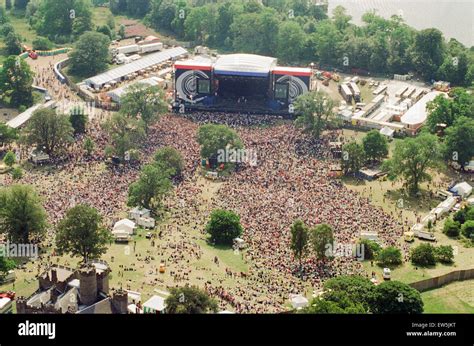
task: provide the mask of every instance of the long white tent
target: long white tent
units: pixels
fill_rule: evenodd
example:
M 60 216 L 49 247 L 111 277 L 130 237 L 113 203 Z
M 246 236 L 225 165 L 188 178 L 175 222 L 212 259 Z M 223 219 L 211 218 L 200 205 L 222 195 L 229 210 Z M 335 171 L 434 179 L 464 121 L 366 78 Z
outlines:
M 85 80 L 84 82 L 88 85 L 94 88 L 99 88 L 113 81 L 119 81 L 126 76 L 170 60 L 179 58 L 188 54 L 184 48 L 180 47 L 176 47 L 174 48 L 168 49 L 161 52 L 152 54 L 128 64 L 121 66 Z
M 48 108 L 52 107 L 55 103 L 54 101 L 48 101 L 47 103 L 43 104 L 39 104 L 29 108 L 24 112 L 18 115 L 14 118 L 8 121 L 6 124 L 8 126 L 15 129 L 19 128 L 25 124 L 31 117 L 35 111 L 41 108 Z

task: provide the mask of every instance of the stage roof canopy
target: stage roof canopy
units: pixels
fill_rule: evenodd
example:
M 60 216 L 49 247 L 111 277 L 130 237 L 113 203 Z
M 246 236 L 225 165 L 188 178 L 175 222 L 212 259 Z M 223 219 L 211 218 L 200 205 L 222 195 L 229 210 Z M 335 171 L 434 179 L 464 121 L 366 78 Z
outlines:
M 277 59 L 275 58 L 257 55 L 247 54 L 232 54 L 228 55 L 223 55 L 218 58 L 214 66 L 214 73 L 222 75 L 246 76 L 257 77 L 266 77 L 277 64 Z

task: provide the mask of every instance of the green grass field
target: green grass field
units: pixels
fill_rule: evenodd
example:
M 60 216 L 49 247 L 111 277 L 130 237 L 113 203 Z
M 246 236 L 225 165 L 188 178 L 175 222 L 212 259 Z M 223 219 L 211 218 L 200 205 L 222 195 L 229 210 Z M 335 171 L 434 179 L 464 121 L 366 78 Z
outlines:
M 437 289 L 424 292 L 421 294 L 424 304 L 424 313 L 467 313 L 471 314 L 474 313 L 474 280 L 466 280 L 468 281 L 456 282 Z

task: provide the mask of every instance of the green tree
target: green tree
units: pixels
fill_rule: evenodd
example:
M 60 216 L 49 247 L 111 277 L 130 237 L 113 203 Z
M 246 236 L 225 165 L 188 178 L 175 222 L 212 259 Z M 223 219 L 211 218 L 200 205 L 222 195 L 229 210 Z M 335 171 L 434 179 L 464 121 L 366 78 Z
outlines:
M 437 247 L 436 247 L 434 251 L 436 260 L 442 263 L 449 264 L 453 263 L 454 261 L 454 251 L 452 246 L 450 245 L 442 245 Z
M 184 286 L 186 287 L 175 288 L 171 288 L 170 295 L 165 299 L 166 313 L 171 314 L 199 314 L 216 313 L 218 310 L 218 305 L 215 300 L 209 297 L 207 293 L 194 286 Z
M 344 292 L 347 294 L 351 301 L 360 303 L 364 308 L 365 312 L 369 311 L 372 301 L 375 287 L 371 281 L 367 278 L 362 276 L 354 275 L 343 275 L 327 280 L 324 284 L 324 288 L 326 292 Z M 326 299 L 330 299 L 331 295 L 326 294 L 325 297 Z
M 22 51 L 21 37 L 13 31 L 11 31 L 6 35 L 5 39 L 5 43 L 8 55 L 17 55 L 21 53 Z
M 398 281 L 386 281 L 377 286 L 376 287 L 372 307 L 372 311 L 377 314 L 419 314 L 423 313 L 423 301 L 421 297 L 420 292 L 406 284 Z
M 333 110 L 335 103 L 325 92 L 319 91 L 314 91 L 305 94 L 298 97 L 294 104 L 296 113 L 301 115 L 297 119 L 297 125 L 301 125 L 308 132 L 318 139 L 323 130 L 335 122 Z
M 103 34 L 108 37 L 112 40 L 114 38 L 114 34 L 113 32 L 108 25 L 104 25 L 97 27 L 96 31 Z
M 363 246 L 363 255 L 364 260 L 371 260 L 377 258 L 377 256 L 381 249 L 380 245 L 374 241 L 366 239 L 363 239 L 359 242 L 360 246 Z
M 230 211 L 219 209 L 215 209 L 211 214 L 210 219 L 206 226 L 206 231 L 211 237 L 212 242 L 216 244 L 222 245 L 232 245 L 234 239 L 242 235 L 243 229 L 240 223 L 240 216 L 233 212 L 234 211 Z
M 66 145 L 72 141 L 73 129 L 67 116 L 61 114 L 57 114 L 55 110 L 48 108 L 40 108 L 34 112 L 23 134 L 24 137 L 27 143 L 36 145 L 36 146 L 49 155 L 58 154 L 60 150 L 65 149 Z
M 21 168 L 22 167 L 15 167 L 11 172 L 11 173 L 13 180 L 18 180 L 22 178 L 23 176 L 23 172 Z
M 162 166 L 169 170 L 173 172 L 171 176 L 181 176 L 184 168 L 184 161 L 180 152 L 172 147 L 164 147 L 159 149 L 158 149 L 154 156 L 154 163 L 158 165 L 158 166 Z
M 32 41 L 33 47 L 33 49 L 38 50 L 50 50 L 52 49 L 54 45 L 53 44 L 48 38 L 43 37 L 39 37 Z
M 135 119 L 127 118 L 121 114 L 114 114 L 110 120 L 105 124 L 106 129 L 110 136 L 111 142 L 107 150 L 111 155 L 115 155 L 122 160 L 124 160 L 127 152 L 131 150 L 136 149 L 145 137 L 145 132 L 143 122 Z
M 435 77 L 435 74 L 442 63 L 444 59 L 444 41 L 443 34 L 437 29 L 430 28 L 419 31 L 416 35 L 412 53 L 413 55 L 413 61 L 417 69 L 425 79 L 429 80 Z
M 31 235 L 41 235 L 46 229 L 46 213 L 41 204 L 40 199 L 32 187 L 25 185 L 15 185 L 0 190 L 0 230 L 7 235 L 8 239 L 14 242 L 23 243 L 28 243 Z
M 95 144 L 94 144 L 93 140 L 89 137 L 87 137 L 84 142 L 83 147 L 89 157 L 91 155 L 94 149 Z
M 25 10 L 30 0 L 15 0 L 14 3 L 14 5 L 15 9 L 20 10 Z
M 435 248 L 430 244 L 420 244 L 420 245 L 414 248 L 411 253 L 411 260 L 413 264 L 413 265 L 425 267 L 428 266 L 432 266 L 436 264 L 435 252 Z
M 43 0 L 38 11 L 39 22 L 37 28 L 38 33 L 49 38 L 57 41 L 60 36 L 65 37 L 69 37 L 74 34 L 79 35 L 88 30 L 92 30 L 92 11 L 91 13 L 89 2 L 84 0 L 65 0 L 61 1 L 53 0 Z
M 474 241 L 474 220 L 468 220 L 463 224 L 461 228 L 461 232 L 465 237 Z
M 4 123 L 0 123 L 0 146 L 4 146 L 9 144 L 16 140 L 18 137 L 17 131 Z
M 202 7 L 194 8 L 189 14 L 186 18 L 184 22 L 184 29 L 185 37 L 189 40 L 196 42 L 198 44 L 207 44 L 212 43 L 215 30 L 217 15 L 215 12 L 215 7 L 211 6 L 204 6 Z
M 150 125 L 159 120 L 159 116 L 167 111 L 168 108 L 165 99 L 163 89 L 157 86 L 151 86 L 141 83 L 137 83 L 127 88 L 125 94 L 121 100 L 121 104 L 120 113 L 128 117 L 135 117 L 140 116 L 145 126 L 145 131 L 147 132 Z
M 15 269 L 16 265 L 15 261 L 6 257 L 5 256 L 4 254 L 0 252 L 0 284 L 4 280 L 10 270 Z
M 4 164 L 10 168 L 15 164 L 16 160 L 16 156 L 14 152 L 10 151 L 4 156 L 3 160 Z
M 407 138 L 402 141 L 396 143 L 392 158 L 384 162 L 384 169 L 388 170 L 390 179 L 402 178 L 411 195 L 417 194 L 419 190 L 419 184 L 424 181 L 431 180 L 431 176 L 427 173 L 428 169 L 436 167 L 441 157 L 441 149 L 436 136 L 425 133 L 421 133 L 418 137 L 412 138 Z
M 75 257 L 81 257 L 84 264 L 90 260 L 97 259 L 107 251 L 107 245 L 111 240 L 110 232 L 106 228 L 102 226 L 102 218 L 96 209 L 84 204 L 80 204 L 68 210 L 64 218 L 59 223 L 57 228 L 56 243 L 56 248 L 60 254 L 64 254 L 68 253 Z
M 332 258 L 334 254 L 332 249 L 334 242 L 334 237 L 332 228 L 326 224 L 320 224 L 311 230 L 311 241 L 314 252 L 315 251 L 317 258 L 321 259 Z
M 213 158 L 217 158 L 220 151 L 228 149 L 239 149 L 243 148 L 243 144 L 237 133 L 232 129 L 224 125 L 207 124 L 201 126 L 198 130 L 198 142 L 201 146 L 201 157 L 210 159 Z
M 119 37 L 122 39 L 126 38 L 126 32 L 125 27 L 122 23 L 122 25 L 120 25 L 118 33 Z
M 352 18 L 349 14 L 348 16 L 346 9 L 342 6 L 338 5 L 333 10 L 333 20 L 338 30 L 342 32 L 350 25 L 350 22 Z
M 304 46 L 305 40 L 305 33 L 299 24 L 292 21 L 288 21 L 283 23 L 280 27 L 277 38 L 278 56 L 282 61 L 289 63 L 293 63 L 300 60 Z
M 450 237 L 458 237 L 460 233 L 460 230 L 461 226 L 459 222 L 449 218 L 449 219 L 446 220 L 443 229 L 443 233 Z
M 365 154 L 363 146 L 362 146 L 356 142 L 351 142 L 344 145 L 343 150 L 341 163 L 343 170 L 346 175 L 350 173 L 355 174 L 362 168 L 365 161 Z
M 462 116 L 455 121 L 453 125 L 446 130 L 445 147 L 445 154 L 447 158 L 458 162 L 463 168 L 474 156 L 474 118 L 469 118 Z
M 137 181 L 130 185 L 129 189 L 128 204 L 130 206 L 140 206 L 152 210 L 156 210 L 161 206 L 161 202 L 164 196 L 169 192 L 172 187 L 172 184 L 169 178 L 170 174 L 170 171 L 151 165 L 145 165 L 143 168 Z
M 372 130 L 364 137 L 363 142 L 363 146 L 366 157 L 373 162 L 382 160 L 384 158 L 388 155 L 388 144 L 386 139 L 380 132 L 376 130 Z
M 381 249 L 378 254 L 377 258 L 377 262 L 382 265 L 385 266 L 396 266 L 401 264 L 402 262 L 402 258 L 401 251 L 397 248 L 392 246 L 388 246 L 388 247 Z
M 32 87 L 33 79 L 33 73 L 28 65 L 24 60 L 17 57 L 11 56 L 6 59 L 3 64 L 3 67 L 0 71 L 0 90 L 3 100 L 13 107 L 18 107 L 22 105 L 29 107 L 33 105 L 33 91 Z
M 87 32 L 79 37 L 74 49 L 70 55 L 70 72 L 77 75 L 86 77 L 94 75 L 105 70 L 106 70 L 109 59 L 109 51 L 110 39 L 106 36 L 97 32 Z
M 88 116 L 85 112 L 84 108 L 76 106 L 72 109 L 71 109 L 70 113 L 69 120 L 73 129 L 74 129 L 74 135 L 83 134 L 86 132 L 86 125 L 88 120 Z
M 268 8 L 266 8 L 258 13 L 243 13 L 236 16 L 230 27 L 230 31 L 233 38 L 233 46 L 234 50 L 249 53 L 266 55 L 270 56 L 274 56 L 277 49 L 277 35 L 279 30 L 280 20 L 275 10 Z
M 295 258 L 299 260 L 300 272 L 302 268 L 302 259 L 306 256 L 308 248 L 307 247 L 309 235 L 308 230 L 305 224 L 300 220 L 296 220 L 291 227 L 290 232 L 291 230 L 291 244 L 290 246 Z
M 335 292 L 331 292 L 323 295 L 323 297 L 319 297 L 312 300 L 310 305 L 306 308 L 301 310 L 301 313 L 318 314 L 365 314 L 366 312 L 363 306 L 360 302 L 351 300 L 348 295 L 348 294 L 342 291 L 337 291 Z

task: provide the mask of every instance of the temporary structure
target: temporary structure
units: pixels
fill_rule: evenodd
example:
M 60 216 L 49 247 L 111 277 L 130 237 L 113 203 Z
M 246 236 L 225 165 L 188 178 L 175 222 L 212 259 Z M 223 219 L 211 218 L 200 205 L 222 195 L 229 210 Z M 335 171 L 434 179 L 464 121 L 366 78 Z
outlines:
M 155 295 L 143 304 L 143 312 L 146 314 L 150 314 L 163 313 L 165 309 L 166 305 L 165 303 L 165 299 L 159 296 Z
M 130 235 L 134 234 L 134 233 L 136 226 L 135 222 L 132 221 L 128 219 L 122 219 L 115 224 L 113 228 L 113 232 L 111 233 L 118 232 L 125 232 L 129 234 Z
M 139 221 L 137 220 L 143 217 L 146 218 L 150 217 L 150 210 L 149 210 L 145 208 L 141 208 L 137 206 L 138 207 L 136 207 L 129 211 L 129 216 L 128 214 L 129 219 L 137 221 Z
M 290 295 L 290 301 L 294 309 L 301 309 L 307 307 L 309 303 L 308 299 L 301 295 Z
M 469 196 L 472 192 L 473 189 L 471 185 L 466 182 L 461 182 L 453 187 L 450 191 L 460 196 L 460 197 L 465 198 Z

